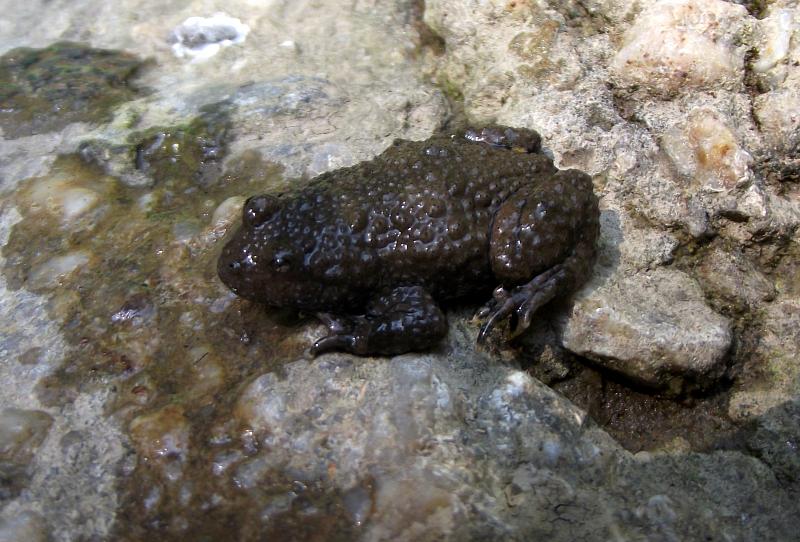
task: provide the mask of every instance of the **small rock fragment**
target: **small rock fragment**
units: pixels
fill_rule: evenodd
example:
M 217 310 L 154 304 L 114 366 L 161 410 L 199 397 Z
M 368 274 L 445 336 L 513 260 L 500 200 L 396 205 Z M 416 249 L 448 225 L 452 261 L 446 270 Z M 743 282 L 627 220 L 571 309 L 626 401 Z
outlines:
M 57 162 L 53 170 L 48 175 L 32 179 L 19 192 L 23 204 L 31 213 L 49 215 L 57 219 L 64 229 L 73 230 L 86 228 L 93 229 L 106 209 L 104 205 L 114 190 L 117 181 L 108 177 L 96 176 L 88 176 L 83 164 L 77 164 L 73 157 L 62 157 Z
M 590 284 L 577 294 L 577 299 L 563 333 L 564 346 L 575 353 L 593 360 L 603 366 L 650 386 L 678 391 L 686 379 L 709 385 L 724 371 L 723 363 L 732 340 L 732 335 L 729 322 L 705 305 L 702 291 L 694 281 L 682 272 L 658 268 L 646 274 L 612 275 L 599 284 Z
M 730 253 L 719 248 L 715 248 L 703 258 L 700 264 L 696 269 L 697 275 L 707 293 L 723 302 L 732 304 L 739 310 L 751 307 L 755 307 L 761 302 L 773 298 L 776 290 L 771 282 L 750 262 L 740 253 Z
M 243 196 L 232 196 L 223 201 L 214 211 L 211 220 L 211 226 L 215 229 L 226 230 L 238 219 L 245 200 Z
M 36 181 L 30 190 L 30 198 L 34 211 L 41 207 L 58 215 L 65 224 L 69 224 L 94 207 L 100 198 L 98 193 L 85 187 L 77 186 L 69 186 L 73 184 L 70 179 L 47 178 Z
M 718 114 L 712 110 L 706 109 L 691 112 L 685 131 L 687 141 L 693 152 L 694 162 L 696 166 L 695 177 L 700 184 L 711 190 L 720 190 L 733 188 L 737 184 L 746 180 L 752 158 L 739 144 L 735 136 Z
M 789 149 L 800 141 L 800 91 L 796 88 L 781 88 L 755 97 L 754 111 L 761 130 L 770 146 L 779 150 Z
M 174 43 L 172 47 L 175 55 L 180 58 L 188 56 L 194 60 L 205 60 L 215 55 L 224 47 L 244 42 L 250 29 L 238 19 L 229 16 L 219 11 L 210 17 L 189 17 L 180 25 L 174 29 L 171 38 Z
M 758 22 L 756 27 L 758 40 L 757 46 L 758 54 L 757 60 L 751 66 L 756 73 L 763 74 L 775 68 L 777 64 L 785 59 L 789 53 L 792 34 L 797 28 L 793 21 L 793 9 L 773 9 L 768 16 Z
M 31 289 L 36 290 L 57 287 L 71 274 L 88 263 L 91 257 L 84 251 L 76 250 L 60 256 L 56 256 L 37 266 L 32 269 L 28 277 L 27 286 Z
M 188 452 L 190 431 L 189 424 L 184 415 L 182 408 L 177 405 L 169 405 L 155 412 L 139 416 L 132 421 L 129 428 L 131 437 L 140 455 L 143 460 L 166 466 L 171 463 L 180 463 L 185 461 Z
M 718 0 L 666 0 L 655 3 L 638 17 L 632 27 L 626 32 L 624 44 L 612 61 L 610 68 L 617 83 L 624 87 L 638 86 L 656 95 L 672 94 L 687 88 L 711 88 L 715 87 L 736 88 L 741 87 L 745 48 L 737 44 L 746 12 L 745 7 Z
M 371 493 L 369 488 L 362 485 L 358 485 L 344 492 L 342 499 L 345 510 L 353 523 L 357 526 L 361 526 L 369 517 L 372 511 L 374 505 Z

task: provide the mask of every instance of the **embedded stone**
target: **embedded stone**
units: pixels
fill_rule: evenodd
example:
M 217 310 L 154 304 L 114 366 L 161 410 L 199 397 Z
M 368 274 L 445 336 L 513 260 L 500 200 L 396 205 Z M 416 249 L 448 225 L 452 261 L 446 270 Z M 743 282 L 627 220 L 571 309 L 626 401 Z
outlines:
M 747 13 L 745 7 L 718 0 L 665 0 L 653 4 L 638 16 L 632 27 L 625 34 L 623 45 L 611 62 L 610 71 L 621 86 L 640 86 L 655 94 L 670 94 L 689 88 L 711 88 L 715 87 L 736 88 L 741 86 L 745 48 L 737 44 Z
M 732 333 L 729 321 L 709 308 L 697 283 L 680 271 L 658 268 L 648 272 L 640 272 L 628 275 L 620 273 L 598 279 L 579 292 L 563 331 L 563 343 L 566 348 L 603 366 L 649 386 L 679 391 L 687 380 L 708 385 L 723 373 L 725 360 L 732 341 Z

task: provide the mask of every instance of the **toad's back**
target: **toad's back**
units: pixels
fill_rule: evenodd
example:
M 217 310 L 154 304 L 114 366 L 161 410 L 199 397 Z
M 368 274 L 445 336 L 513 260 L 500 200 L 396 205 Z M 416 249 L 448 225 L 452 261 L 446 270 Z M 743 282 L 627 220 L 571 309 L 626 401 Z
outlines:
M 568 290 L 586 278 L 594 258 L 599 216 L 590 178 L 579 171 L 557 171 L 549 158 L 538 152 L 538 135 L 530 131 L 493 127 L 454 136 L 439 135 L 422 142 L 399 140 L 375 159 L 321 175 L 299 189 L 284 194 L 255 196 L 246 202 L 242 226 L 222 251 L 218 268 L 221 279 L 239 295 L 271 305 L 342 314 L 365 314 L 365 326 L 380 328 L 377 317 L 392 311 L 398 318 L 416 322 L 440 313 L 434 301 L 485 291 L 499 283 L 515 292 L 493 315 L 483 332 L 488 332 L 494 320 L 509 313 L 515 302 L 525 319 L 558 292 Z M 391 340 L 379 347 L 365 335 L 356 347 L 343 344 L 357 339 L 337 332 L 323 349 L 342 348 L 358 353 L 407 351 L 429 344 L 432 337 L 415 328 L 406 334 L 406 342 Z
M 268 238 L 282 238 L 287 245 L 291 239 L 302 241 L 303 247 L 295 246 L 292 252 L 303 252 L 303 273 L 329 283 L 352 283 L 355 287 L 368 289 L 405 283 L 426 285 L 436 297 L 458 297 L 482 287 L 492 287 L 489 257 L 490 230 L 493 218 L 501 204 L 522 185 L 549 178 L 556 171 L 550 160 L 540 154 L 516 152 L 446 136 L 438 136 L 423 142 L 397 141 L 377 159 L 321 175 L 297 193 L 286 196 L 281 210 L 267 223 L 263 233 Z

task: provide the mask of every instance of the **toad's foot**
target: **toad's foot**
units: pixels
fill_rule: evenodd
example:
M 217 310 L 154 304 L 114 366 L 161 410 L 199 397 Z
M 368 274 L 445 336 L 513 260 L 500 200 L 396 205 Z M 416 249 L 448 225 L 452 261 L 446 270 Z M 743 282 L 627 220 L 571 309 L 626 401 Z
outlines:
M 559 292 L 561 285 L 567 278 L 567 274 L 563 264 L 559 264 L 542 273 L 527 283 L 516 287 L 510 291 L 500 286 L 495 289 L 492 300 L 478 312 L 480 318 L 488 317 L 478 333 L 478 342 L 483 343 L 498 321 L 510 315 L 511 319 L 510 327 L 512 332 L 512 337 L 516 337 L 529 327 L 534 313 L 541 307 L 553 299 Z
M 311 350 L 313 356 L 332 351 L 342 351 L 360 355 L 376 354 L 381 355 L 392 355 L 412 351 L 425 350 L 436 344 L 447 332 L 446 317 L 427 291 L 419 286 L 402 286 L 384 292 L 370 302 L 364 315 L 354 316 L 336 316 L 325 313 L 316 315 L 329 328 L 329 334 L 315 342 Z
M 599 232 L 599 218 L 598 201 L 592 190 L 592 182 L 590 176 L 575 170 L 561 170 L 550 177 L 523 187 L 506 199 L 495 214 L 491 232 L 490 259 L 494 276 L 499 282 L 515 286 L 508 289 L 500 287 L 495 290 L 493 299 L 479 314 L 487 318 L 478 335 L 478 342 L 483 342 L 499 320 L 509 316 L 512 336 L 517 336 L 530 326 L 533 313 L 557 296 L 570 293 L 590 276 L 596 253 L 596 243 Z

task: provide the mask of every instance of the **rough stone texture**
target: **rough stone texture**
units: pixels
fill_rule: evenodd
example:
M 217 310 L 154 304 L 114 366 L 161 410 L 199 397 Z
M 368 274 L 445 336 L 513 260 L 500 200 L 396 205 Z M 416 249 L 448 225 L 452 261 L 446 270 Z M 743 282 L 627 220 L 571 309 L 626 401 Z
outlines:
M 60 410 L 43 408 L 34 391 L 37 384 L 59 364 L 67 348 L 56 323 L 49 318 L 44 307 L 46 300 L 27 291 L 8 291 L 5 276 L 0 274 L 0 357 L 0 379 L 3 383 L 2 404 L 8 408 L 2 410 L 0 426 L 19 423 L 19 412 L 26 413 L 27 431 L 13 431 L 17 438 L 25 436 L 11 451 L 16 461 L 23 459 L 28 473 L 17 473 L 11 484 L 20 483 L 21 495 L 2 495 L 0 515 L 0 539 L 12 541 L 72 540 L 106 534 L 114 519 L 117 498 L 114 492 L 116 469 L 122 455 L 122 438 L 114 422 L 103 415 L 107 392 L 102 391 L 84 395 L 67 408 Z M 0 248 L 6 244 L 11 227 L 21 217 L 13 208 L 3 214 L 0 223 Z M 6 259 L 0 256 L 0 267 Z
M 681 389 L 681 379 L 712 382 L 724 371 L 724 364 L 731 342 L 731 329 L 727 320 L 714 312 L 705 304 L 702 292 L 697 284 L 682 272 L 658 268 L 648 273 L 618 274 L 598 279 L 576 295 L 576 301 L 563 331 L 563 344 L 570 350 L 653 387 Z
M 797 398 L 800 393 L 800 366 L 797 361 L 800 354 L 800 298 L 780 296 L 763 310 L 763 330 L 751 359 L 749 369 L 760 374 L 761 378 L 750 386 L 737 385 L 733 391 L 729 407 L 729 415 L 735 419 L 747 419 L 764 414 L 770 409 Z
M 47 542 L 48 538 L 46 531 L 43 527 L 43 519 L 38 515 L 25 512 L 15 517 L 0 521 L 0 541 L 5 542 L 17 542 L 21 541 L 40 542 Z
M 46 435 L 52 422 L 51 417 L 44 412 L 15 409 L 4 409 L 0 414 L 0 458 L 6 461 L 22 462 L 27 463 Z
M 800 456 L 797 451 L 800 446 L 800 430 L 796 421 L 800 415 L 800 404 L 795 398 L 769 410 L 756 421 L 755 428 L 748 440 L 748 445 L 762 461 L 769 465 L 774 472 L 776 477 L 793 487 L 797 491 L 800 487 Z
M 775 295 L 775 288 L 771 281 L 761 272 L 740 252 L 726 251 L 716 246 L 701 261 L 695 270 L 696 276 L 705 290 L 711 292 L 714 298 L 731 306 L 733 310 L 744 310 L 756 307 L 762 302 L 774 299 Z
M 734 2 L 661 0 L 569 2 L 426 0 L 424 17 L 443 45 L 410 15 L 421 7 L 411 2 L 208 2 L 0 0 L 0 52 L 72 39 L 153 59 L 137 82 L 150 92 L 119 107 L 108 125 L 76 122 L 58 131 L 0 141 L 0 323 L 0 417 L 1 428 L 25 412 L 51 418 L 18 447 L 0 495 L 0 540 L 187 539 L 186 533 L 217 526 L 255 541 L 275 532 L 287 539 L 308 539 L 309 529 L 327 528 L 330 538 L 373 540 L 507 539 L 516 540 L 788 540 L 796 536 L 798 367 L 800 316 L 797 173 L 799 11 L 794 1 L 771 2 L 759 20 Z M 211 261 L 244 196 L 270 185 L 268 159 L 282 167 L 286 177 L 312 175 L 372 157 L 398 137 L 423 139 L 447 120 L 448 95 L 472 122 L 494 121 L 538 130 L 559 167 L 576 167 L 592 174 L 603 208 L 600 255 L 594 279 L 555 320 L 567 347 L 634 379 L 674 390 L 688 380 L 705 384 L 729 370 L 727 415 L 746 441 L 732 451 L 696 453 L 681 439 L 657 453 L 629 454 L 579 409 L 516 368 L 514 355 L 475 351 L 475 326 L 453 313 L 449 343 L 432 354 L 380 360 L 331 355 L 310 362 L 299 351 L 322 331 L 236 301 L 199 262 Z M 75 356 L 66 339 L 76 320 L 52 316 L 78 293 L 58 286 L 97 258 L 109 258 L 112 271 L 137 265 L 111 250 L 76 261 L 98 236 L 118 236 L 121 247 L 159 204 L 165 240 L 151 250 L 157 266 L 126 296 L 84 327 L 111 329 L 103 339 L 135 360 L 118 373 L 102 370 L 103 357 Z M 211 197 L 205 184 L 185 186 L 141 172 L 126 158 L 132 134 L 187 124 L 213 104 L 230 122 L 221 184 L 247 174 L 241 190 Z M 221 10 L 250 28 L 247 38 L 205 59 L 175 56 L 169 34 L 191 16 L 208 17 Z M 19 289 L 9 283 L 7 234 L 31 210 L 20 201 L 49 209 L 40 262 Z M 58 154 L 75 152 L 87 140 L 108 151 L 105 171 L 121 179 L 64 179 L 51 169 Z M 133 295 L 164 283 L 178 293 L 165 300 Z M 111 233 L 98 229 L 113 199 L 120 214 Z M 178 340 L 191 365 L 174 364 L 164 349 Z M 228 350 L 216 351 L 209 337 L 220 329 Z M 55 385 L 58 370 L 79 382 L 73 387 Z M 216 512 L 227 507 L 238 521 L 217 523 Z M 85 247 L 64 250 L 83 234 Z M 555 359 L 559 379 L 570 372 Z M 419 49 L 425 34 L 435 47 Z
M 407 33 L 407 6 L 404 2 L 373 14 L 372 2 L 358 2 L 344 17 L 334 5 L 275 1 L 256 8 L 244 0 L 225 4 L 225 11 L 253 29 L 245 42 L 226 48 L 204 63 L 174 56 L 168 38 L 174 27 L 207 8 L 189 2 L 166 12 L 158 1 L 111 6 L 98 2 L 66 7 L 49 3 L 37 13 L 19 12 L 19 27 L 0 40 L 0 53 L 17 46 L 44 44 L 55 37 L 84 39 L 99 47 L 124 48 L 158 65 L 138 80 L 142 86 L 156 90 L 155 95 L 120 107 L 115 122 L 88 135 L 119 143 L 128 135 L 132 118 L 140 129 L 184 122 L 203 106 L 227 100 L 235 104 L 236 135 L 230 155 L 254 148 L 265 158 L 286 165 L 288 175 L 312 174 L 351 164 L 376 155 L 397 137 L 423 139 L 439 126 L 448 108 L 440 91 L 424 83 L 419 72 L 413 70 L 407 61 L 414 53 L 416 35 Z M 63 141 L 56 152 L 73 152 L 81 139 Z M 89 20 L 104 21 L 99 29 L 92 26 Z
M 612 59 L 610 68 L 613 79 L 618 85 L 642 88 L 653 94 L 670 94 L 687 88 L 741 88 L 746 48 L 741 43 L 748 19 L 744 7 L 720 0 L 715 1 L 695 2 L 688 0 L 661 0 L 645 8 L 625 34 L 622 45 Z
M 662 320 L 661 302 L 671 302 L 666 286 L 646 293 L 637 277 L 641 270 L 672 263 L 672 257 L 653 258 L 652 232 L 667 236 L 671 230 L 702 244 L 718 234 L 752 253 L 764 245 L 780 246 L 793 236 L 800 222 L 800 205 L 795 198 L 786 198 L 765 184 L 761 157 L 766 150 L 764 138 L 751 113 L 756 102 L 745 90 L 744 56 L 749 43 L 755 46 L 753 28 L 766 25 L 749 16 L 743 7 L 719 0 L 689 2 L 666 0 L 636 4 L 621 20 L 609 4 L 592 5 L 590 21 L 607 23 L 578 26 L 560 10 L 558 3 L 465 3 L 433 0 L 427 3 L 426 20 L 445 40 L 449 51 L 439 62 L 439 76 L 462 93 L 467 117 L 478 120 L 494 120 L 538 129 L 560 167 L 578 167 L 594 174 L 607 216 L 602 236 L 611 240 L 604 264 L 614 270 L 609 282 L 638 300 L 640 323 Z M 559 39 L 548 42 L 548 59 L 571 53 L 580 75 L 566 86 L 541 85 L 541 77 L 524 73 L 524 62 L 507 51 L 518 35 L 542 25 L 545 20 Z M 709 309 L 702 309 L 692 327 L 677 326 L 685 331 L 708 327 L 701 335 L 718 337 L 708 355 L 695 358 L 683 349 L 678 365 L 697 375 L 721 375 L 722 352 L 728 348 L 718 340 L 731 335 Z M 701 257 L 684 255 L 680 268 L 699 269 L 705 293 L 722 298 L 730 295 L 729 277 L 702 275 L 709 264 Z M 674 370 L 657 362 L 653 356 L 643 365 L 632 364 L 629 376 L 653 383 L 666 381 L 660 376 Z M 582 309 L 604 305 L 608 298 L 599 303 L 579 303 L 571 317 L 583 323 L 594 319 Z M 614 360 L 610 367 L 620 370 L 618 359 L 583 347 L 578 352 L 596 360 Z M 661 349 L 653 334 L 639 336 L 641 352 Z M 687 288 L 696 308 L 704 304 L 703 295 L 695 288 Z M 581 294 L 588 299 L 604 290 L 590 287 Z M 610 341 L 614 338 L 585 338 L 579 343 Z M 740 260 L 739 266 L 752 267 L 762 263 Z M 491 88 L 491 82 L 497 79 L 502 91 Z M 784 135 L 792 129 L 787 126 L 775 130 Z M 781 29 L 789 26 L 785 12 Z
M 798 325 L 797 251 L 800 202 L 797 198 L 798 84 L 798 9 L 795 2 L 770 2 L 759 19 L 749 15 L 743 6 L 719 0 L 696 2 L 662 0 L 628 3 L 621 9 L 614 2 L 563 3 L 553 2 L 468 2 L 429 0 L 424 19 L 446 42 L 446 54 L 436 61 L 436 76 L 452 95 L 462 96 L 467 118 L 536 128 L 560 167 L 578 167 L 594 174 L 603 212 L 600 255 L 594 280 L 575 297 L 575 303 L 564 315 L 564 346 L 627 376 L 654 385 L 679 387 L 686 376 L 710 384 L 723 373 L 734 379 L 728 411 L 732 421 L 754 420 L 761 429 L 752 444 L 755 453 L 774 464 L 781 480 L 793 479 L 795 438 L 786 436 L 785 421 L 798 394 L 796 329 Z M 563 70 L 549 70 L 548 60 Z
M 751 514 L 757 502 L 786 507 L 780 495 L 769 495 L 778 486 L 771 471 L 757 460 L 738 453 L 633 456 L 621 449 L 570 403 L 529 376 L 472 353 L 471 337 L 452 329 L 450 355 L 400 356 L 390 360 L 367 360 L 331 354 L 313 362 L 301 360 L 287 364 L 281 377 L 271 372 L 257 377 L 244 388 L 237 405 L 237 416 L 264 447 L 230 474 L 239 486 L 255 492 L 273 469 L 289 471 L 299 480 L 326 478 L 333 487 L 351 497 L 348 513 L 365 519 L 361 540 L 511 539 L 606 540 L 614 536 L 647 540 L 714 539 L 740 535 L 740 515 L 752 516 L 745 539 L 788 534 L 789 519 L 771 525 L 764 513 Z
M 204 63 L 174 57 L 168 34 L 190 16 L 212 16 L 200 2 L 165 7 L 163 3 L 35 2 L 23 6 L 0 2 L 0 53 L 20 46 L 43 47 L 57 40 L 73 39 L 150 58 L 150 69 L 138 82 L 149 90 L 145 97 L 118 109 L 112 123 L 94 128 L 86 123 L 73 123 L 62 130 L 0 142 L 0 193 L 7 195 L 28 177 L 46 177 L 57 154 L 75 152 L 83 140 L 105 140 L 109 146 L 125 143 L 131 131 L 187 122 L 205 105 L 230 100 L 237 129 L 230 156 L 252 149 L 281 164 L 293 175 L 323 171 L 373 156 L 397 137 L 426 138 L 441 122 L 447 106 L 440 91 L 425 83 L 407 61 L 415 49 L 415 34 L 409 31 L 405 5 L 393 5 L 373 14 L 375 7 L 366 2 L 343 10 L 339 2 L 321 3 L 272 2 L 255 7 L 251 2 L 228 2 L 223 8 L 255 30 L 245 42 L 226 48 Z M 124 469 L 126 439 L 121 435 L 118 420 L 104 415 L 110 384 L 79 395 L 64 409 L 45 408 L 38 402 L 35 386 L 59 365 L 67 349 L 59 332 L 60 322 L 52 322 L 46 311 L 48 300 L 25 290 L 7 291 L 3 276 L 0 280 L 0 345 L 4 408 L 43 410 L 53 417 L 53 426 L 30 460 L 31 477 L 24 478 L 24 492 L 18 498 L 2 503 L 0 534 L 9 540 L 76 540 L 107 538 L 113 524 L 118 503 L 114 484 Z M 159 447 L 158 427 L 141 422 L 130 430 L 141 438 L 133 443 L 146 455 Z M 3 242 L 20 213 L 3 203 Z M 210 371 L 198 366 L 198 372 L 207 377 Z
M 800 34 L 800 15 L 795 4 L 791 2 L 776 2 L 768 6 L 765 17 L 758 22 L 755 28 L 757 59 L 752 66 L 757 83 L 765 91 L 754 99 L 754 113 L 764 137 L 766 148 L 761 158 L 764 163 L 765 176 L 772 180 L 787 178 L 795 182 L 800 178 L 800 117 L 800 93 L 798 89 L 800 78 L 797 66 L 800 61 L 800 46 L 798 38 Z

